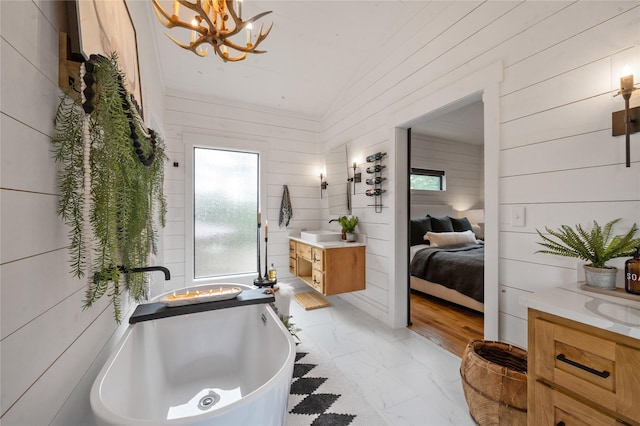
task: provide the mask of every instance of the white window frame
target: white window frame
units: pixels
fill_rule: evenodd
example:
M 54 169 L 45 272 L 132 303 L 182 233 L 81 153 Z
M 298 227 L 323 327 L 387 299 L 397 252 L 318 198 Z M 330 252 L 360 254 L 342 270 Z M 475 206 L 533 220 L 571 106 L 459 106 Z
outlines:
M 253 284 L 253 279 L 257 277 L 257 252 L 256 256 L 256 272 L 248 274 L 238 274 L 223 276 L 200 278 L 194 279 L 194 148 L 205 148 L 238 151 L 253 153 L 257 153 L 259 157 L 259 180 L 258 184 L 259 198 L 259 208 L 262 213 L 262 224 L 268 219 L 266 190 L 267 186 L 267 175 L 266 171 L 268 143 L 261 141 L 241 139 L 233 139 L 226 136 L 193 134 L 184 133 L 183 138 L 185 149 L 185 216 L 184 229 L 185 243 L 184 274 L 185 287 L 213 283 L 226 283 L 230 282 L 251 285 Z M 264 243 L 261 238 L 261 251 Z

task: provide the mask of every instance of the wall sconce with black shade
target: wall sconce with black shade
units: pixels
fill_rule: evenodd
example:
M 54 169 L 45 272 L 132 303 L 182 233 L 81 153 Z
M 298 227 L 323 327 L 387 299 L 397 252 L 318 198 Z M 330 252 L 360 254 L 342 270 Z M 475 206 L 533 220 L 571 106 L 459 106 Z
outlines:
M 353 183 L 353 194 L 356 195 L 356 190 L 355 185 L 356 183 L 360 183 L 362 181 L 361 177 L 361 173 L 356 173 L 357 167 L 357 163 L 354 161 L 352 166 L 353 170 L 353 175 L 352 177 L 348 179 L 348 181 Z
M 322 199 L 323 197 L 323 191 L 327 189 L 328 184 L 325 179 L 326 179 L 326 175 L 325 177 L 321 171 L 320 176 L 320 194 Z
M 634 79 L 633 74 L 629 70 L 627 66 L 623 71 L 623 75 L 620 79 L 620 89 L 615 96 L 622 95 L 625 102 L 625 110 L 612 113 L 612 136 L 625 135 L 626 167 L 630 167 L 630 134 L 640 132 L 640 107 L 629 108 L 629 102 L 632 92 L 637 89 L 634 86 Z

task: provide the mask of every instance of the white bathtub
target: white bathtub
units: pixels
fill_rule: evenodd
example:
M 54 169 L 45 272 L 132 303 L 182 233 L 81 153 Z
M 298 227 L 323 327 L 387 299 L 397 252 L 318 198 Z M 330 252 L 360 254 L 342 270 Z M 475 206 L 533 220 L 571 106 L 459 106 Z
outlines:
M 283 425 L 285 417 L 295 357 L 295 344 L 291 336 L 268 304 L 257 304 L 190 314 L 142 322 L 131 325 L 95 380 L 90 395 L 91 404 L 97 425 Z

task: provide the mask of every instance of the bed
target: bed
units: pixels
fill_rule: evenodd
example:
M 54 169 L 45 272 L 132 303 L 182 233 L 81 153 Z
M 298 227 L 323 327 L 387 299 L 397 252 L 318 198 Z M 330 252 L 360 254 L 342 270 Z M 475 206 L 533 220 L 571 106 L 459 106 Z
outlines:
M 410 280 L 410 288 L 484 313 L 484 245 L 482 241 L 477 241 L 471 225 L 466 218 L 457 218 L 446 215 L 440 216 L 428 215 L 411 219 Z

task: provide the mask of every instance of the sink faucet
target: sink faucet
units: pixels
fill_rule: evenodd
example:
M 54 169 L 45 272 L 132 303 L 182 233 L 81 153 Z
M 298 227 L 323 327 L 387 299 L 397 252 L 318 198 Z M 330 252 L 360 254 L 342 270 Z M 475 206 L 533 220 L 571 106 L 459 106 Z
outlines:
M 163 272 L 166 280 L 170 280 L 170 272 L 168 268 L 161 266 L 152 266 L 136 268 L 130 268 L 128 269 L 123 266 L 119 266 L 118 268 L 121 272 L 128 273 L 140 273 L 154 271 L 159 271 Z
M 332 219 L 328 221 L 330 222 L 328 223 L 331 223 L 335 221 L 339 221 L 339 219 Z

